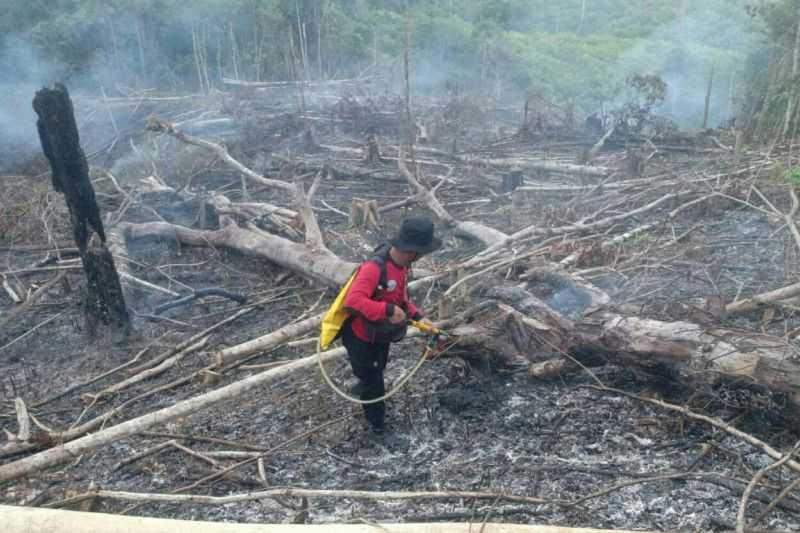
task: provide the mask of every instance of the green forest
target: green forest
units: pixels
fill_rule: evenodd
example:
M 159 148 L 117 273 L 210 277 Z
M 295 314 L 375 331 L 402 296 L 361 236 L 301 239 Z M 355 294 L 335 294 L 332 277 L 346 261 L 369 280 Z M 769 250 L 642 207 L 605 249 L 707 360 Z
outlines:
M 26 2 L 11 0 L 0 18 L 3 71 L 15 71 L 34 84 L 54 78 L 77 82 L 90 90 L 144 87 L 175 91 L 211 91 L 226 77 L 252 81 L 283 80 L 302 75 L 310 79 L 348 78 L 388 72 L 386 67 L 398 66 L 403 51 L 406 21 L 410 27 L 415 90 L 422 94 L 447 88 L 509 100 L 532 91 L 559 102 L 571 103 L 588 112 L 619 99 L 627 75 L 656 73 L 670 86 L 663 109 L 685 127 L 700 126 L 706 88 L 712 81 L 711 124 L 718 124 L 743 110 L 756 117 L 765 106 L 774 116 L 760 119 L 778 122 L 790 98 L 798 10 L 792 1 L 723 0 L 666 2 L 651 0 L 487 0 L 378 1 L 368 0 L 202 0 L 188 3 L 171 0 L 64 0 Z

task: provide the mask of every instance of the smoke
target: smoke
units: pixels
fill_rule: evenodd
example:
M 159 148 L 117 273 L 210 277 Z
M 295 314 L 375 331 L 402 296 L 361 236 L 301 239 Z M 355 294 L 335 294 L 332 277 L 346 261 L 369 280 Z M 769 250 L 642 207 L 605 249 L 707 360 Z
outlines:
M 472 92 L 500 96 L 502 103 L 518 105 L 521 93 L 532 89 L 561 103 L 571 102 L 587 113 L 599 110 L 601 106 L 618 106 L 631 96 L 624 93 L 625 79 L 632 74 L 658 74 L 668 85 L 668 94 L 663 106 L 655 112 L 669 115 L 682 127 L 701 127 L 708 79 L 713 68 L 713 85 L 710 103 L 709 126 L 714 126 L 730 118 L 735 111 L 734 99 L 738 84 L 743 82 L 742 61 L 753 44 L 752 22 L 741 1 L 694 2 L 687 4 L 685 13 L 669 3 L 645 10 L 609 1 L 606 8 L 588 2 L 585 21 L 581 23 L 580 2 L 546 4 L 542 0 L 516 1 L 510 20 L 488 37 L 474 33 L 482 22 L 464 17 L 459 25 L 450 19 L 428 20 L 420 23 L 413 34 L 416 44 L 413 56 L 416 90 L 423 94 L 440 94 L 444 85 L 454 83 Z
M 0 51 L 0 72 L 11 72 L 13 76 L 0 78 L 0 119 L 0 168 L 7 168 L 32 155 L 40 148 L 36 126 L 36 115 L 32 107 L 32 101 L 36 91 L 45 85 L 52 83 L 59 76 L 59 69 L 41 57 L 31 45 L 16 37 L 6 37 Z
M 656 112 L 668 115 L 682 128 L 698 128 L 702 125 L 708 84 L 712 79 L 708 126 L 714 127 L 731 118 L 736 110 L 735 101 L 737 77 L 741 80 L 741 63 L 752 40 L 751 23 L 743 9 L 733 9 L 726 13 L 700 5 L 693 7 L 689 14 L 660 27 L 620 56 L 613 68 L 614 74 L 621 80 L 632 74 L 643 73 L 659 75 L 668 85 L 667 96 L 663 104 Z

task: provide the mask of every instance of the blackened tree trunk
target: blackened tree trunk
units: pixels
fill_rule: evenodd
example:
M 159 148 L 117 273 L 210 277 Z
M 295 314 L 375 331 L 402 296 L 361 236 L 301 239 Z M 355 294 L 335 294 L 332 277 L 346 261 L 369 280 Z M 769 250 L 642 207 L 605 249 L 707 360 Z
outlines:
M 70 213 L 74 236 L 87 278 L 87 290 L 85 304 L 87 323 L 90 333 L 95 334 L 99 325 L 105 325 L 119 332 L 128 333 L 130 322 L 121 287 L 112 256 L 106 245 L 106 237 L 94 191 L 90 181 L 87 162 L 81 147 L 72 104 L 66 87 L 57 83 L 53 89 L 45 88 L 37 92 L 32 105 L 39 118 L 37 124 L 41 145 L 52 169 L 52 181 L 55 190 L 64 194 Z

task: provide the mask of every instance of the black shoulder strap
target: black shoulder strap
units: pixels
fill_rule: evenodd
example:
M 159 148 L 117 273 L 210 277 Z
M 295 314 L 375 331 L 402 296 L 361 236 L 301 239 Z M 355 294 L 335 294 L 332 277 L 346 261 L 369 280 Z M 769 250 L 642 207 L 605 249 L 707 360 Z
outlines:
M 378 288 L 386 288 L 388 282 L 387 263 L 389 259 L 389 254 L 390 246 L 388 243 L 381 245 L 375 249 L 372 256 L 368 260 L 376 263 L 380 268 L 380 276 L 378 286 Z

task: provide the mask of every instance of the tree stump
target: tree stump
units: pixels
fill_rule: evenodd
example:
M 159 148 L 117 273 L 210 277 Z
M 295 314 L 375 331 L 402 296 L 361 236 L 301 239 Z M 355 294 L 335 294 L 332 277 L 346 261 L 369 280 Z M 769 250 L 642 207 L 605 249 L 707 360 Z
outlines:
M 376 135 L 374 133 L 370 133 L 367 137 L 366 141 L 367 141 L 366 149 L 367 151 L 365 158 L 365 162 L 371 164 L 383 163 L 384 160 L 380 152 L 380 149 Z
M 88 165 L 80 141 L 72 104 L 66 87 L 57 83 L 53 89 L 45 88 L 37 92 L 32 105 L 38 116 L 37 126 L 43 151 L 51 166 L 53 188 L 64 194 L 71 218 L 74 238 L 77 245 L 87 279 L 87 288 L 84 307 L 88 328 L 91 335 L 97 333 L 97 326 L 102 324 L 124 334 L 129 331 L 130 321 L 113 258 L 106 245 L 106 236 L 88 171 Z
M 354 198 L 352 201 L 349 216 L 349 225 L 352 227 L 362 227 L 379 231 L 380 229 L 380 217 L 378 209 L 378 205 L 376 200 L 362 200 Z
M 515 169 L 510 171 L 503 176 L 502 191 L 504 193 L 509 193 L 514 191 L 517 187 L 522 186 L 524 182 L 524 178 L 522 170 Z
M 642 177 L 644 173 L 647 160 L 641 150 L 634 148 L 629 148 L 626 153 L 625 165 L 629 174 L 634 177 Z

